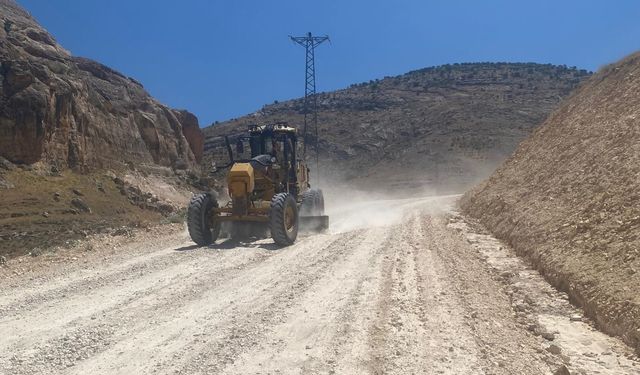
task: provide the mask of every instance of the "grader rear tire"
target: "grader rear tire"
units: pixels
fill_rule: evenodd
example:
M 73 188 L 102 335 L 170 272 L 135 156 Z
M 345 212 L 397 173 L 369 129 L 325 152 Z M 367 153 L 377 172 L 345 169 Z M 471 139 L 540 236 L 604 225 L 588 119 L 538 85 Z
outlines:
M 212 222 L 212 218 L 211 211 L 214 207 L 218 207 L 217 200 L 208 193 L 203 193 L 194 196 L 190 201 L 187 213 L 187 224 L 189 235 L 194 242 L 200 246 L 204 246 L 212 244 L 218 237 L 220 233 L 220 222 Z
M 302 202 L 300 208 L 300 216 L 320 216 L 324 215 L 324 199 L 322 190 L 318 189 L 319 190 L 308 190 L 302 194 Z
M 295 198 L 291 195 L 287 193 L 278 193 L 272 199 L 270 209 L 270 222 L 271 236 L 276 244 L 282 246 L 288 246 L 294 243 L 297 237 L 299 226 L 299 219 L 297 206 Z
M 302 196 L 300 208 L 299 212 L 300 216 L 312 216 L 315 209 L 316 202 L 315 195 L 315 190 L 308 190 L 303 193 Z
M 316 214 L 321 216 L 325 214 L 325 204 L 324 199 L 323 192 L 321 189 L 317 189 L 319 190 L 316 190 L 317 204 L 316 208 L 317 210 Z

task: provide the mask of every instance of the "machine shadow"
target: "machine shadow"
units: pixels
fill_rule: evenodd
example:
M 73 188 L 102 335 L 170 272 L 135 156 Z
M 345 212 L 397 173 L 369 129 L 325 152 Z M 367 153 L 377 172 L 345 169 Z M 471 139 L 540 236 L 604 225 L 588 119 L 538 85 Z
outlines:
M 194 245 L 182 246 L 174 249 L 174 251 L 178 251 L 181 252 L 194 250 L 199 248 L 200 246 L 195 244 Z
M 207 249 L 224 250 L 230 250 L 238 248 L 258 248 L 272 251 L 281 249 L 282 247 L 274 243 L 257 243 L 249 241 L 242 241 L 230 239 L 226 239 L 221 242 L 213 244 L 203 247 Z M 201 248 L 199 245 L 193 244 L 194 245 L 182 246 L 174 249 L 174 251 L 183 252 L 192 251 Z M 255 238 L 256 241 L 263 238 Z
M 283 247 L 273 243 L 256 243 L 256 241 L 260 241 L 266 239 L 263 237 L 256 237 L 246 240 L 231 240 L 225 241 L 232 243 L 234 247 L 252 248 L 256 248 L 267 250 L 278 250 Z M 213 245 L 216 249 L 215 245 Z

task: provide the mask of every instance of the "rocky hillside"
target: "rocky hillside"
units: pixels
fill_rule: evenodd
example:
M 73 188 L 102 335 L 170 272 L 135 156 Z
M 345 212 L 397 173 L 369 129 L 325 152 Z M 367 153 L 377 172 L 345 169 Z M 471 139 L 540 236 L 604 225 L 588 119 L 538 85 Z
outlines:
M 623 339 L 640 351 L 640 52 L 605 68 L 590 79 L 556 111 L 517 150 L 510 159 L 487 180 L 466 194 L 462 202 L 462 209 L 481 220 L 485 226 L 529 258 L 547 278 L 569 294 L 573 302 L 583 307 L 600 328 Z
M 158 164 L 164 166 L 183 168 L 195 165 L 202 152 L 202 138 L 196 117 L 174 111 L 153 99 L 137 81 L 92 60 L 72 56 L 56 42 L 52 36 L 12 0 L 0 0 L 0 156 L 18 164 L 31 164 L 42 160 L 59 168 L 86 169 L 121 166 L 125 162 Z
M 152 98 L 137 81 L 92 60 L 72 56 L 24 10 L 11 0 L 0 0 L 0 264 L 4 255 L 39 254 L 46 249 L 98 231 L 122 230 L 121 226 L 138 226 L 170 220 L 188 200 L 190 187 L 186 182 L 196 178 L 192 171 L 202 158 L 204 139 L 196 117 L 188 112 L 170 109 Z
M 517 144 L 555 108 L 559 101 L 565 97 L 589 75 L 587 71 L 562 66 L 512 63 L 475 63 L 446 65 L 414 71 L 400 76 L 353 85 L 347 89 L 319 94 L 319 125 L 322 174 L 332 179 L 364 187 L 374 185 L 385 190 L 418 190 L 423 189 L 460 190 L 485 177 L 514 150 Z M 206 137 L 205 149 L 208 156 L 221 163 L 227 160 L 220 135 L 236 133 L 245 129 L 247 124 L 282 120 L 294 124 L 302 124 L 303 101 L 299 99 L 266 106 L 256 113 L 209 127 L 204 130 Z

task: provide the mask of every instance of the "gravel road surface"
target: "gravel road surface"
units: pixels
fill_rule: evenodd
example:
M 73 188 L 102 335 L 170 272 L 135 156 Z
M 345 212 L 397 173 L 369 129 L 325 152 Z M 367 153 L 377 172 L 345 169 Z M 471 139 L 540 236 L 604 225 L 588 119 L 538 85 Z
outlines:
M 237 244 L 225 239 L 211 247 L 196 247 L 190 243 L 183 229 L 169 226 L 119 241 L 106 238 L 93 239 L 84 252 L 61 252 L 37 258 L 12 259 L 0 269 L 0 374 L 220 374 L 607 374 L 640 374 L 637 357 L 616 339 L 601 334 L 580 317 L 580 313 L 498 241 L 474 228 L 452 210 L 455 196 L 355 203 L 332 211 L 332 229 L 325 234 L 301 236 L 295 245 L 278 250 L 269 239 Z

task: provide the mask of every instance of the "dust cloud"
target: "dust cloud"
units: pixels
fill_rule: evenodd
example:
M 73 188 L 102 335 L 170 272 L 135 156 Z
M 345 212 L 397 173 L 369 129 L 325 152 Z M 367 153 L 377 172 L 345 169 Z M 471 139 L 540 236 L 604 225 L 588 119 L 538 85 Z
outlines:
M 419 210 L 423 212 L 435 213 L 448 211 L 453 207 L 459 195 L 437 195 L 428 189 L 409 198 L 399 196 L 396 192 L 382 191 L 376 192 L 356 190 L 343 185 L 339 187 L 334 185 L 322 188 L 325 198 L 325 210 L 330 219 L 329 229 L 331 233 L 341 233 L 359 229 L 363 229 L 393 225 L 402 222 L 410 211 Z

